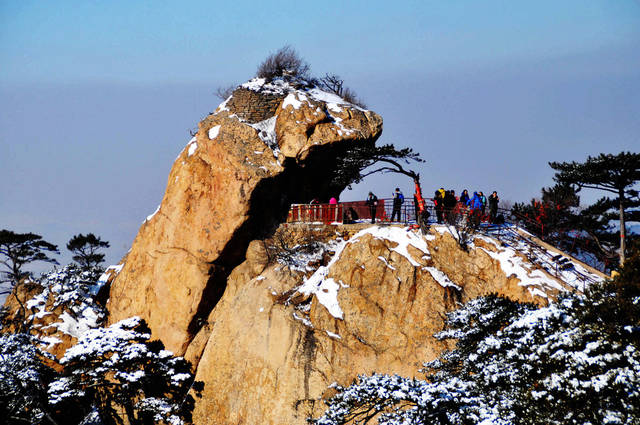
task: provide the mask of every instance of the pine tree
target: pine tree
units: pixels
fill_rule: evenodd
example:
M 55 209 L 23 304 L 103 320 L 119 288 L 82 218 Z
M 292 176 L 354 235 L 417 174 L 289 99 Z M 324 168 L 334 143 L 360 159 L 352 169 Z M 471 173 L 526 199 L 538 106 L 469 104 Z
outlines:
M 56 264 L 58 264 L 56 260 L 48 256 L 47 252 L 59 253 L 57 246 L 48 242 L 43 240 L 41 236 L 33 233 L 26 233 L 22 234 L 4 229 L 0 231 L 0 254 L 5 257 L 0 263 L 6 269 L 0 273 L 0 283 L 8 283 L 12 286 L 17 284 L 23 279 L 31 276 L 31 274 L 23 269 L 25 265 L 35 261 L 41 261 Z
M 53 356 L 37 347 L 38 341 L 34 336 L 24 333 L 10 334 L 0 334 L 0 424 L 24 424 L 57 423 L 50 414 L 47 399 L 46 384 L 57 374 L 54 370 L 45 364 L 45 360 L 52 360 Z
M 636 253 L 623 268 L 617 281 L 594 285 L 587 294 L 565 293 L 545 307 L 519 303 L 494 295 L 483 297 L 469 302 L 460 309 L 447 315 L 445 330 L 436 335 L 439 340 L 453 339 L 457 341 L 455 349 L 445 352 L 436 360 L 425 364 L 425 380 L 383 375 L 361 376 L 349 387 L 334 386 L 338 393 L 327 402 L 328 410 L 313 423 L 324 425 L 353 424 L 471 424 L 486 423 L 506 425 L 558 425 L 617 424 L 634 425 L 640 422 L 640 304 L 639 257 Z
M 60 412 L 67 412 L 74 417 L 67 420 L 70 424 L 83 418 L 97 416 L 104 424 L 117 424 L 128 423 L 133 425 L 162 422 L 177 425 L 190 422 L 194 401 L 190 393 L 191 389 L 198 395 L 203 385 L 194 382 L 189 363 L 181 357 L 174 357 L 171 352 L 165 350 L 160 341 L 150 341 L 150 330 L 140 318 L 134 317 L 119 322 L 107 328 L 98 328 L 86 332 L 75 345 L 69 348 L 60 362 L 64 367 L 63 376 L 50 384 L 48 392 L 51 404 L 57 407 Z
M 33 233 L 26 233 L 22 234 L 7 230 L 0 230 L 0 254 L 4 257 L 0 261 L 5 270 L 0 272 L 0 285 L 5 284 L 9 284 L 4 289 L 0 288 L 0 294 L 8 294 L 10 292 L 19 305 L 19 309 L 16 323 L 20 324 L 19 329 L 23 329 L 26 324 L 24 320 L 26 312 L 24 303 L 19 294 L 18 285 L 25 285 L 31 282 L 31 273 L 25 270 L 23 266 L 36 261 L 40 261 L 55 264 L 59 264 L 56 260 L 52 258 L 47 254 L 51 252 L 59 254 L 57 246 L 48 242 L 43 240 L 41 236 Z
M 620 265 L 624 265 L 625 257 L 626 234 L 625 223 L 625 212 L 630 206 L 630 200 L 638 197 L 638 192 L 632 189 L 640 179 L 640 154 L 626 152 L 622 152 L 616 155 L 603 153 L 596 157 L 589 156 L 584 163 L 570 162 L 552 162 L 548 164 L 557 172 L 553 179 L 560 183 L 575 185 L 578 189 L 587 188 L 606 191 L 612 193 L 617 196 L 613 200 L 617 206 L 620 228 Z
M 92 233 L 88 233 L 87 235 L 79 234 L 72 237 L 67 244 L 67 249 L 74 253 L 73 260 L 79 264 L 84 269 L 90 269 L 101 264 L 104 260 L 105 255 L 97 251 L 102 248 L 107 248 L 110 246 L 109 242 L 103 241 Z

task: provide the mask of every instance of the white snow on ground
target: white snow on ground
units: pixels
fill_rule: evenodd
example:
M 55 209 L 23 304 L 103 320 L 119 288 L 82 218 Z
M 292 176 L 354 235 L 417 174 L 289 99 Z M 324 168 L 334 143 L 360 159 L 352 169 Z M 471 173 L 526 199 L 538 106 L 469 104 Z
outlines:
M 77 319 L 73 317 L 66 311 L 62 313 L 59 317 L 62 321 L 51 325 L 55 327 L 61 332 L 79 339 L 83 334 L 89 330 L 97 327 L 97 323 L 98 317 L 93 310 L 87 309 L 82 312 L 82 317 Z
M 241 85 L 241 87 L 249 90 L 263 92 L 263 93 L 281 95 L 293 89 L 288 83 L 281 79 L 277 79 L 267 82 L 265 78 L 255 78 Z
M 520 281 L 519 286 L 532 286 L 528 289 L 534 295 L 546 296 L 543 290 L 535 291 L 535 287 L 542 288 L 547 287 L 556 289 L 562 291 L 564 288 L 558 281 L 550 277 L 541 270 L 537 269 L 533 269 L 533 265 L 518 255 L 515 250 L 509 248 L 505 248 L 497 252 L 493 252 L 484 248 L 479 248 L 484 251 L 491 257 L 497 260 L 506 276 L 515 275 Z
M 58 321 L 44 327 L 40 322 L 33 325 L 37 328 L 55 328 L 62 333 L 78 338 L 89 330 L 97 327 L 103 318 L 103 312 L 97 307 L 90 294 L 91 290 L 90 281 L 87 281 L 89 273 L 80 271 L 74 266 L 67 266 L 61 269 L 56 269 L 43 276 L 40 281 L 43 291 L 32 298 L 26 301 L 25 305 L 31 314 L 29 319 L 41 319 L 62 306 L 64 310 L 57 317 Z M 41 340 L 50 348 L 61 341 L 54 337 L 48 337 Z
M 280 152 L 276 134 L 275 130 L 277 115 L 270 118 L 259 122 L 254 124 L 247 124 L 257 130 L 259 138 L 270 148 L 273 152 L 274 157 L 278 157 Z
M 477 247 L 473 242 L 469 244 L 470 248 L 483 250 L 492 258 L 498 261 L 506 276 L 515 275 L 520 281 L 519 286 L 526 286 L 531 295 L 547 298 L 546 290 L 551 288 L 555 290 L 563 291 L 567 289 L 560 281 L 580 290 L 584 290 L 584 283 L 575 272 L 588 277 L 595 281 L 601 280 L 598 276 L 591 273 L 579 264 L 572 261 L 573 269 L 562 270 L 559 266 L 557 270 L 551 270 L 550 274 L 557 274 L 557 278 L 552 277 L 539 268 L 535 263 L 523 258 L 521 255 L 533 256 L 545 254 L 549 259 L 556 255 L 537 245 L 534 251 L 523 241 L 509 239 L 507 246 L 503 246 L 498 240 L 481 234 L 474 234 L 474 240 L 481 240 L 494 246 L 497 252 L 481 247 Z M 447 225 L 434 225 L 430 227 L 441 234 L 450 233 Z
M 231 111 L 227 108 L 227 104 L 232 98 L 232 96 L 230 96 L 216 108 L 215 114 L 225 111 Z
M 221 125 L 215 125 L 217 126 L 213 126 L 208 132 L 208 136 L 210 140 L 213 140 L 218 136 Z
M 558 264 L 557 269 L 547 271 L 552 274 L 557 276 L 557 280 L 539 269 L 535 265 L 519 256 L 515 252 L 525 253 L 529 256 L 533 256 L 535 264 L 535 258 L 539 258 L 541 264 L 547 264 L 553 269 L 553 262 L 549 259 L 559 254 L 548 251 L 544 247 L 537 245 L 534 251 L 522 240 L 508 240 L 509 246 L 503 247 L 491 238 L 478 235 L 476 237 L 493 244 L 498 249 L 497 253 L 483 248 L 491 257 L 499 260 L 502 268 L 507 276 L 514 274 L 520 281 L 520 286 L 530 286 L 529 291 L 534 295 L 547 297 L 544 291 L 545 286 L 561 290 L 566 288 L 558 282 L 559 280 L 579 290 L 585 290 L 584 280 L 579 276 L 586 276 L 592 281 L 600 281 L 601 277 L 590 272 L 581 265 L 567 257 L 563 256 L 572 266 L 564 270 Z M 531 234 L 520 229 L 526 236 Z
M 102 286 L 107 283 L 109 277 L 113 272 L 116 276 L 121 271 L 124 266 L 124 262 L 123 264 L 109 266 L 99 278 L 95 285 L 91 286 L 90 291 L 91 295 L 96 295 Z

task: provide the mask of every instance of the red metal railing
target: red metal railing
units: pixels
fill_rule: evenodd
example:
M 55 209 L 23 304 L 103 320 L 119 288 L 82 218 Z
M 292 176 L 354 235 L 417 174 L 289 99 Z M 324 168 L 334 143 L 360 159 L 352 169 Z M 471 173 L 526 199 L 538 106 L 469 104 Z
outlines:
M 290 207 L 287 222 L 315 222 L 327 224 L 335 223 L 348 224 L 358 220 L 371 221 L 371 210 L 365 201 L 350 201 L 336 204 L 294 204 Z M 413 199 L 406 199 L 400 207 L 400 216 L 393 216 L 393 198 L 379 199 L 375 212 L 376 222 L 416 223 L 416 207 Z M 431 199 L 426 199 L 424 207 L 429 214 L 429 222 L 451 222 L 454 216 L 458 219 L 469 214 L 472 210 L 468 207 L 458 203 L 454 209 L 442 209 L 442 217 Z M 480 222 L 489 222 L 488 207 L 483 215 L 478 209 L 476 216 Z M 499 209 L 498 213 L 508 218 L 508 210 Z
M 325 224 L 336 223 L 351 223 L 358 220 L 371 221 L 372 210 L 366 201 L 351 201 L 335 204 L 293 204 L 290 209 L 287 222 L 321 222 Z M 386 199 L 379 199 L 375 211 L 375 217 L 377 222 L 390 222 L 393 214 L 393 199 L 390 198 Z M 394 216 L 394 222 L 407 223 L 415 221 L 415 208 L 413 200 L 406 200 L 400 207 L 400 217 Z M 426 205 L 427 211 L 434 205 Z

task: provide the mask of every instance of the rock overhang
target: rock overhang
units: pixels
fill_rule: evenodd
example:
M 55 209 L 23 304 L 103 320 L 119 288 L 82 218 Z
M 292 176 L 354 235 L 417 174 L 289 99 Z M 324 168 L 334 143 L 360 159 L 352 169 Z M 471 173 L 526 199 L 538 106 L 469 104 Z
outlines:
M 346 155 L 355 144 L 374 144 L 382 131 L 382 118 L 373 112 L 361 108 L 304 82 L 296 81 L 253 79 L 237 88 L 218 108 L 199 123 L 198 131 L 175 161 L 169 176 L 166 192 L 157 213 L 145 222 L 138 233 L 123 269 L 112 284 L 109 305 L 111 321 L 137 314 L 147 320 L 155 336 L 161 338 L 172 351 L 182 354 L 224 292 L 227 277 L 244 259 L 249 242 L 266 236 L 285 220 L 290 204 L 335 196 L 345 188 L 332 180 L 338 157 Z

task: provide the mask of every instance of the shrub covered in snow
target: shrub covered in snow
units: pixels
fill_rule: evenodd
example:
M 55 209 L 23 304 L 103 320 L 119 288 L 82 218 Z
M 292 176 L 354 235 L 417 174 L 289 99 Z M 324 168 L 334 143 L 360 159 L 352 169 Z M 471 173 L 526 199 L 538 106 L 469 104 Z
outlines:
M 90 293 L 92 288 L 101 272 L 99 268 L 82 269 L 76 265 L 69 265 L 59 269 L 55 269 L 43 274 L 38 281 L 33 281 L 31 289 L 23 302 L 25 315 L 10 311 L 4 315 L 0 314 L 0 321 L 10 329 L 18 330 L 25 329 L 36 335 L 40 334 L 40 341 L 49 344 L 56 344 L 61 340 L 50 334 L 53 327 L 58 331 L 76 338 L 80 337 L 82 333 L 101 324 L 105 316 L 104 308 L 96 302 Z
M 165 350 L 160 341 L 149 341 L 150 331 L 141 319 L 134 317 L 119 322 L 107 328 L 99 328 L 88 331 L 80 338 L 77 344 L 69 348 L 60 362 L 64 367 L 63 375 L 49 384 L 48 391 L 51 403 L 61 411 L 73 416 L 68 422 L 78 423 L 80 419 L 98 415 L 103 423 L 123 423 L 121 417 L 125 417 L 129 424 L 141 424 L 163 422 L 174 424 L 189 422 L 195 399 L 188 393 L 193 389 L 197 394 L 201 389 L 201 384 L 195 384 L 187 361 L 180 357 L 174 357 L 171 352 Z
M 496 296 L 487 296 L 467 303 L 463 308 L 448 315 L 445 330 L 435 336 L 440 339 L 457 339 L 456 349 L 444 353 L 438 360 L 425 364 L 425 381 L 385 375 L 362 376 L 350 387 L 337 387 L 338 393 L 328 401 L 328 409 L 324 416 L 315 420 L 316 424 L 366 423 L 376 417 L 379 424 L 448 424 L 452 423 L 517 424 L 640 424 L 640 283 L 612 282 L 593 287 L 586 295 L 565 294 L 547 307 L 538 309 L 533 305 L 521 304 Z
M 7 424 L 25 423 L 30 424 L 41 423 L 47 415 L 48 403 L 45 383 L 51 380 L 56 373 L 42 361 L 45 359 L 51 360 L 52 356 L 37 347 L 35 338 L 27 334 L 20 333 L 16 334 L 0 334 L 0 423 Z

